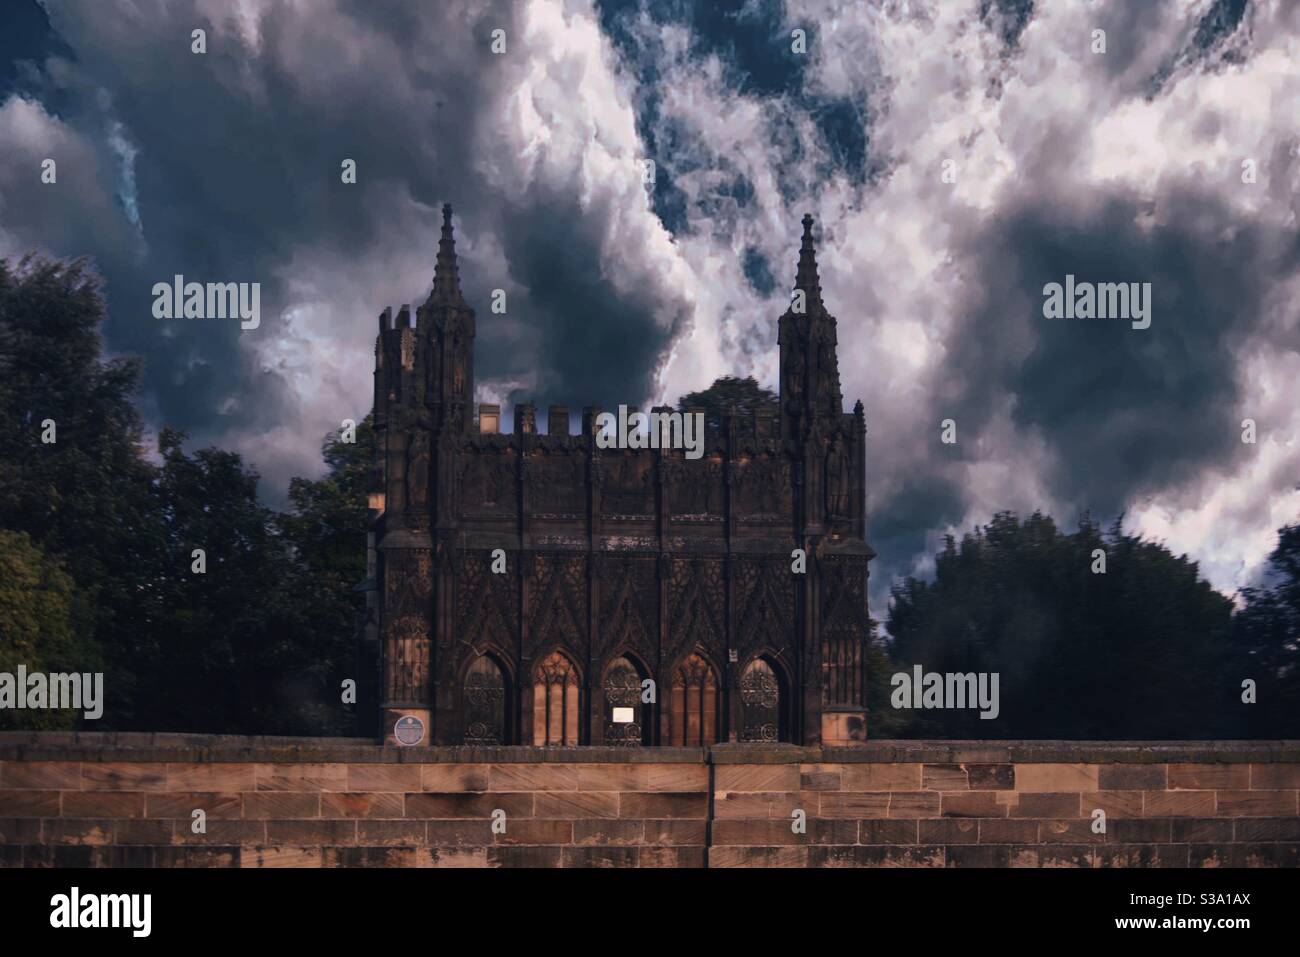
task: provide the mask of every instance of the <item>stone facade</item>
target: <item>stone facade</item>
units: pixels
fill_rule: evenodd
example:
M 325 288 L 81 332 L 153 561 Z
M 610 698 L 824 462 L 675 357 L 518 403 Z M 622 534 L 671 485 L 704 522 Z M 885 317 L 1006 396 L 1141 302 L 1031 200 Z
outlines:
M 473 405 L 476 316 L 461 294 L 449 207 L 445 209 L 432 292 L 416 311 L 383 312 L 376 347 L 374 420 L 380 452 L 373 485 L 372 582 L 365 647 L 377 675 L 384 738 L 393 744 L 398 720 L 413 742 L 447 745 L 709 745 L 722 740 L 846 744 L 866 739 L 867 565 L 873 554 L 865 539 L 865 419 L 862 406 L 843 412 L 837 362 L 836 321 L 822 303 L 810 218 L 805 216 L 794 300 L 779 322 L 780 404 L 775 414 L 726 412 L 708 422 L 701 457 L 670 449 L 601 449 L 596 443 L 598 408 L 583 409 L 580 432 L 571 435 L 568 408 L 552 406 L 542 435 L 531 404 L 516 405 L 512 434 L 499 433 L 500 408 Z M 807 555 L 806 572 L 792 569 L 795 548 Z
M 710 748 L 389 748 L 355 739 L 228 738 L 213 736 L 0 732 L 0 866 L 402 866 L 451 867 L 1042 866 L 1169 866 L 1292 867 L 1300 863 L 1300 743 L 879 742 L 842 748 L 719 744 Z M 205 811 L 206 829 L 196 834 L 194 811 Z

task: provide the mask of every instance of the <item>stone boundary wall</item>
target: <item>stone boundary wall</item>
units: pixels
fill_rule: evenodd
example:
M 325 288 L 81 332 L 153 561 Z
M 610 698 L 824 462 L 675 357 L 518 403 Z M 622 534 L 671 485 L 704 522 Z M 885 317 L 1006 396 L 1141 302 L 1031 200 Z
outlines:
M 393 748 L 362 740 L 125 733 L 1 732 L 0 737 L 0 866 L 538 866 L 744 867 L 751 866 L 1300 866 L 1300 741 L 1228 742 L 969 742 L 877 741 L 854 749 L 723 744 L 708 748 Z M 206 814 L 206 833 L 191 829 L 195 809 Z M 494 811 L 504 812 L 504 834 L 493 828 Z M 1105 833 L 1094 828 L 1098 810 L 1105 815 Z

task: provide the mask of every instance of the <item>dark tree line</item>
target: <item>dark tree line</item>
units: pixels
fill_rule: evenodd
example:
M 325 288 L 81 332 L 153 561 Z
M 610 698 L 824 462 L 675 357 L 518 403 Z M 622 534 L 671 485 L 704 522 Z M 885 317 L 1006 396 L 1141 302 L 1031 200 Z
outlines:
M 329 470 L 322 480 L 293 480 L 288 511 L 278 514 L 257 500 L 257 475 L 234 453 L 213 449 L 183 451 L 184 434 L 164 428 L 155 455 L 147 454 L 134 398 L 140 370 L 138 360 L 102 359 L 103 302 L 97 279 L 84 262 L 65 263 L 29 258 L 15 265 L 0 260 L 0 409 L 6 438 L 0 444 L 0 671 L 25 663 L 31 671 L 105 671 L 105 711 L 92 728 L 253 733 L 347 733 L 352 716 L 341 700 L 341 682 L 353 674 L 353 632 L 362 597 L 353 589 L 365 574 L 365 470 L 371 460 L 373 437 L 368 421 L 359 423 L 354 444 L 329 437 L 323 450 Z M 75 723 L 75 714 L 0 710 L 0 726 Z M 203 549 L 206 571 L 196 574 L 194 549 Z
M 1300 525 L 1283 528 L 1270 564 L 1269 585 L 1242 590 L 1240 609 L 1199 578 L 1196 563 L 1124 531 L 1118 521 L 1105 532 L 1086 518 L 1075 533 L 1062 533 L 1050 518 L 1037 513 L 1022 521 L 1004 512 L 957 543 L 949 536 L 931 582 L 908 578 L 894 586 L 888 620 L 893 661 L 902 670 L 921 663 L 927 672 L 999 672 L 1001 712 L 996 720 L 982 720 L 976 711 L 917 709 L 893 713 L 897 731 L 904 736 L 935 737 L 1150 739 L 1264 738 L 1300 737 Z M 876 712 L 890 708 L 885 690 L 877 690 Z M 1104 573 L 1096 570 L 1098 550 L 1105 558 Z
M 1280 529 L 1278 542 L 1270 557 L 1266 580 L 1261 586 L 1242 590 L 1243 606 L 1234 617 L 1233 656 L 1251 674 L 1257 676 L 1259 691 L 1257 706 L 1247 709 L 1243 736 L 1253 738 L 1300 738 L 1300 522 Z
M 354 640 L 365 568 L 366 480 L 375 442 L 369 419 L 359 422 L 353 443 L 334 433 L 322 445 L 327 474 L 319 480 L 293 479 L 285 512 L 270 510 L 257 497 L 258 476 L 234 453 L 211 448 L 185 452 L 183 434 L 164 428 L 150 453 L 134 398 L 140 370 L 137 360 L 102 358 L 104 306 L 97 279 L 86 265 L 29 258 L 0 270 L 0 671 L 105 671 L 106 707 L 92 728 L 337 735 L 352 730 L 352 710 L 341 702 L 341 683 L 355 675 Z M 1088 520 L 1067 535 L 1047 516 L 1001 514 L 940 553 L 933 582 L 907 578 L 894 586 L 885 639 L 871 622 L 869 727 L 871 736 L 1127 738 L 1300 737 L 1300 525 L 1283 529 L 1264 584 L 1241 592 L 1238 608 L 1200 579 L 1195 563 L 1113 526 L 1104 531 Z M 1000 718 L 981 721 L 976 711 L 899 710 L 891 707 L 891 675 L 919 664 L 931 672 L 998 672 Z M 726 378 L 680 401 L 717 419 L 730 404 L 743 411 L 776 409 L 776 397 L 751 379 Z M 77 717 L 64 712 L 0 711 L 0 727 L 73 726 Z M 1257 703 L 1242 703 L 1242 681 L 1255 682 Z M 1105 551 L 1106 573 L 1093 573 L 1097 548 Z M 194 572 L 194 549 L 204 550 L 205 573 Z

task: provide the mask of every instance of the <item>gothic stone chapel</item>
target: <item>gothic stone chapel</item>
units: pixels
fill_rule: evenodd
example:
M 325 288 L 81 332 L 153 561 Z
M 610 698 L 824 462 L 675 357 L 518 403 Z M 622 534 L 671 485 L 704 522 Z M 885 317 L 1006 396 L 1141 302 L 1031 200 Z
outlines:
M 840 390 L 835 319 L 822 303 L 810 217 L 805 215 L 793 305 L 778 319 L 780 412 L 706 417 L 704 455 L 690 460 L 682 450 L 598 448 L 596 407 L 583 409 L 581 434 L 571 434 L 568 408 L 551 405 L 543 434 L 531 402 L 515 406 L 513 433 L 502 434 L 498 405 L 473 406 L 475 318 L 460 289 L 449 206 L 445 208 L 432 290 L 411 324 L 409 307 L 380 314 L 374 380 L 374 421 L 379 451 L 371 490 L 370 587 L 362 649 L 378 676 L 383 740 L 393 745 L 698 746 L 727 741 L 846 745 L 866 740 L 867 564 L 874 554 L 865 539 L 865 422 L 862 402 L 845 414 Z M 795 571 L 794 549 L 806 553 L 806 569 Z

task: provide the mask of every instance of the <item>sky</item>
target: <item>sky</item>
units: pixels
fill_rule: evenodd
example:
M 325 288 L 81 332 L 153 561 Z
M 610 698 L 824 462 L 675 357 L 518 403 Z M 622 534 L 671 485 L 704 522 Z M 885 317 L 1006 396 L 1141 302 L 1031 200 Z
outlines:
M 945 534 L 960 534 L 1002 510 L 1047 512 L 1071 530 L 1085 512 L 1164 542 L 1227 594 L 1257 578 L 1280 526 L 1300 519 L 1300 5 L 1288 0 L 933 0 L 856 2 L 689 0 L 6 0 L 0 8 L 0 255 L 90 256 L 106 283 L 106 349 L 145 358 L 141 407 L 149 426 L 186 429 L 192 445 L 236 449 L 261 473 L 264 498 L 282 504 L 290 477 L 320 475 L 322 437 L 369 410 L 377 313 L 427 296 L 444 201 L 453 203 L 463 290 L 477 312 L 476 399 L 501 402 L 508 428 L 512 403 L 649 407 L 735 373 L 776 387 L 776 324 L 793 286 L 802 214 L 815 216 L 824 302 L 836 318 L 845 409 L 862 399 L 868 424 L 868 536 L 874 548 L 871 607 L 878 616 L 897 576 L 930 573 Z M 260 282 L 262 323 L 154 319 L 152 287 L 180 273 L 192 281 Z M 1152 324 L 1043 317 L 1044 285 L 1070 275 L 1087 282 L 1151 282 Z M 506 314 L 491 314 L 492 289 L 506 290 Z M 57 182 L 41 183 L 42 161 L 56 160 Z M 957 442 L 941 442 L 941 423 L 952 419 Z M 356 161 L 356 183 L 343 183 L 342 163 Z M 1255 422 L 1256 442 L 1242 442 L 1243 419 Z

